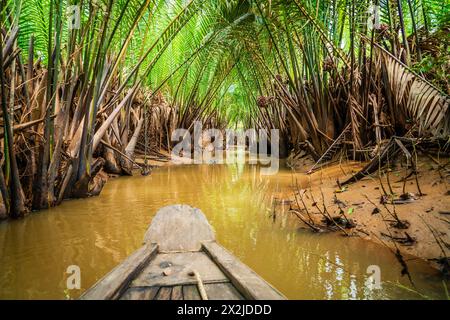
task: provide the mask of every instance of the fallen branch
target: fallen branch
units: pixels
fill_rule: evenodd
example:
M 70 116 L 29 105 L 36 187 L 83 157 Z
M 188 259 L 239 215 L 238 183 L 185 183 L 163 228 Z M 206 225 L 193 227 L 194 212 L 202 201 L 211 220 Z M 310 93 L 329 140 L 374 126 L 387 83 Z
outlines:
M 106 141 L 101 140 L 101 144 L 108 148 L 109 148 L 114 151 L 118 153 L 125 158 L 140 168 L 142 168 L 143 167 L 128 156 L 116 148 L 105 142 Z
M 31 121 L 26 123 L 15 125 L 13 128 L 13 134 L 18 133 L 23 131 L 40 123 L 44 121 L 45 121 L 45 117 L 40 119 Z M 0 139 L 4 138 L 4 131 L 2 132 L 0 132 Z M 50 119 L 56 118 L 57 115 L 56 114 L 50 116 Z

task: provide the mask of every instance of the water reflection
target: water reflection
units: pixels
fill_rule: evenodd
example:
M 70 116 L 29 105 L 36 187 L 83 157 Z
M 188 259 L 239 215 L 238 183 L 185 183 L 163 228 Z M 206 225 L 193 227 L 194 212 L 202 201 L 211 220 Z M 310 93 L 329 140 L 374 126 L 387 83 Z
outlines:
M 206 215 L 216 231 L 218 241 L 291 299 L 368 299 L 421 298 L 414 293 L 392 284 L 398 282 L 408 286 L 408 280 L 400 276 L 400 268 L 392 254 L 383 247 L 357 239 L 347 239 L 334 234 L 313 234 L 304 230 L 299 230 L 296 221 L 286 215 L 278 215 L 275 220 L 270 217 L 271 211 L 270 201 L 280 192 L 289 189 L 292 184 L 291 172 L 285 169 L 275 176 L 260 177 L 258 167 L 241 164 L 225 165 L 191 165 L 156 169 L 151 176 L 122 178 L 109 181 L 100 197 L 90 199 L 67 201 L 59 207 L 37 213 L 23 220 L 0 224 L 0 298 L 65 298 L 66 267 L 75 264 L 81 267 L 82 291 L 70 291 L 70 297 L 76 297 L 141 245 L 143 235 L 156 210 L 163 206 L 176 203 L 184 203 L 200 208 Z M 417 289 L 431 298 L 444 298 L 442 283 L 436 272 L 423 263 L 414 260 L 410 266 Z M 366 270 L 369 265 L 380 265 L 383 290 L 371 290 L 365 286 Z

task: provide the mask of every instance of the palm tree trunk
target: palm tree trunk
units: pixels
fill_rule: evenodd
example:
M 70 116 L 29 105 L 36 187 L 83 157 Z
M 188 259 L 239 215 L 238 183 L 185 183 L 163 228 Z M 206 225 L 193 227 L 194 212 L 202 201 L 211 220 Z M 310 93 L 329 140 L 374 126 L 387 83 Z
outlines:
M 405 27 L 404 20 L 402 5 L 402 0 L 397 0 L 397 5 L 398 9 L 399 19 L 401 31 L 403 43 L 405 50 L 405 61 L 407 65 L 410 65 L 410 52 L 409 45 L 407 39 Z
M 10 189 L 11 201 L 11 205 L 9 213 L 12 218 L 18 218 L 22 216 L 27 212 L 24 203 L 24 198 L 20 180 L 19 173 L 14 150 L 14 141 L 10 115 L 7 105 L 6 97 L 5 74 L 3 67 L 4 60 L 3 53 L 3 33 L 0 36 L 0 85 L 1 105 L 3 113 L 3 118 L 5 130 L 5 146 L 7 146 L 8 153 L 11 172 Z M 15 77 L 15 73 L 12 69 L 12 77 Z M 11 88 L 13 95 L 15 89 Z M 0 30 L 3 28 L 0 24 Z
M 417 28 L 414 15 L 414 11 L 412 5 L 411 0 L 407 0 L 410 12 L 412 27 L 413 25 L 414 38 L 415 36 L 416 44 L 417 60 L 419 63 L 422 59 L 422 55 L 421 54 L 419 37 L 417 32 Z

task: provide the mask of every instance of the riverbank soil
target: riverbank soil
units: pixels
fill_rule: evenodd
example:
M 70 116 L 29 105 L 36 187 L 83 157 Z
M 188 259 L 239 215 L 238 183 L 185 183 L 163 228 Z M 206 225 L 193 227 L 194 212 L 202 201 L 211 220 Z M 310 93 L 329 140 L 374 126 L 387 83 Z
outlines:
M 397 249 L 403 254 L 407 254 L 427 260 L 434 266 L 448 273 L 448 259 L 450 251 L 450 172 L 449 159 L 440 159 L 439 163 L 422 157 L 417 163 L 418 176 L 412 175 L 404 179 L 411 171 L 399 164 L 378 174 L 366 177 L 352 184 L 341 186 L 339 181 L 343 181 L 361 169 L 363 164 L 357 163 L 327 167 L 308 176 L 301 174 L 294 174 L 292 192 L 282 201 L 282 205 L 290 207 L 291 213 L 298 217 L 301 225 L 315 232 L 327 232 L 331 230 L 350 236 L 357 236 L 390 247 L 395 255 Z
M 147 162 L 149 166 L 154 167 L 160 167 L 170 165 L 172 164 L 171 158 L 171 154 L 167 151 L 162 149 L 157 152 L 152 152 L 151 154 L 147 155 Z M 135 160 L 139 165 L 144 166 L 145 164 L 145 155 L 140 153 L 136 155 L 136 159 Z

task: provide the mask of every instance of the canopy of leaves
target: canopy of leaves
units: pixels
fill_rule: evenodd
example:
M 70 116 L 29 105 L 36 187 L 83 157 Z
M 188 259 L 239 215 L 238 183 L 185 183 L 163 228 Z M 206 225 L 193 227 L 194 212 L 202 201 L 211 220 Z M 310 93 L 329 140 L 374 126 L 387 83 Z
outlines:
M 50 19 L 62 19 L 61 42 L 61 60 L 67 62 L 70 39 L 74 35 L 68 27 L 72 17 L 68 8 L 79 5 L 81 14 L 81 28 L 77 34 L 79 49 L 84 51 L 83 59 L 94 59 L 97 54 L 103 54 L 112 59 L 119 56 L 119 74 L 124 80 L 142 59 L 136 76 L 129 79 L 128 85 L 138 77 L 149 89 L 162 91 L 166 98 L 181 109 L 200 108 L 203 115 L 214 111 L 231 124 L 252 124 L 263 121 L 259 116 L 258 97 L 269 97 L 273 95 L 273 83 L 277 76 L 297 90 L 313 90 L 325 101 L 329 98 L 324 90 L 330 77 L 336 77 L 338 70 L 355 64 L 362 57 L 361 52 L 371 50 L 370 43 L 361 40 L 361 36 L 370 37 L 369 21 L 375 16 L 380 18 L 381 28 L 386 34 L 379 44 L 395 54 L 403 31 L 410 44 L 411 63 L 417 72 L 448 93 L 449 30 L 450 4 L 448 0 L 268 0 L 231 0 L 227 1 L 195 0 L 25 0 L 9 0 L 3 8 L 10 28 L 17 24 L 19 28 L 18 44 L 26 58 L 31 36 L 34 36 L 34 54 L 46 63 L 49 59 L 48 40 L 55 41 L 49 34 Z M 99 35 L 107 20 L 106 41 L 102 42 Z M 417 48 L 422 40 L 421 60 L 417 58 Z M 301 80 L 313 84 L 311 88 L 301 87 Z M 438 33 L 441 41 L 428 43 Z M 118 56 L 123 47 L 127 52 Z M 126 43 L 132 29 L 132 37 Z M 91 71 L 88 77 L 95 77 Z M 97 49 L 98 42 L 103 46 Z

